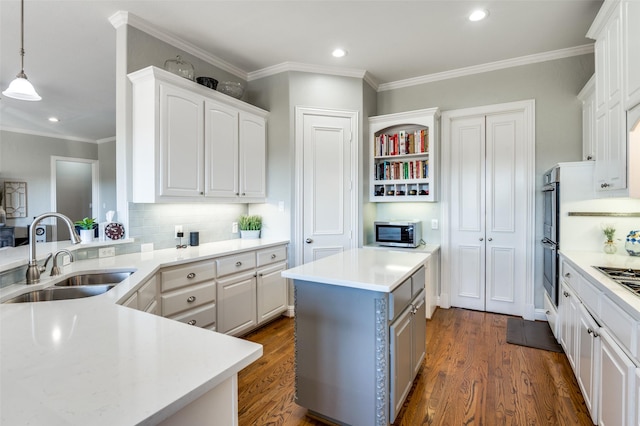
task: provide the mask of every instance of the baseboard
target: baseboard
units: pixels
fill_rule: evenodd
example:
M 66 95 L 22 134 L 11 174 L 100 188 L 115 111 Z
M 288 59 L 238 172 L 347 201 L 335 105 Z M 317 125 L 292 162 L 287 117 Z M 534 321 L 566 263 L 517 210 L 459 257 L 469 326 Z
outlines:
M 295 308 L 293 305 L 289 305 L 288 308 L 282 315 L 291 318 L 295 316 Z
M 544 309 L 540 308 L 536 308 L 538 309 L 535 309 L 535 320 L 542 321 L 547 321 L 547 317 Z

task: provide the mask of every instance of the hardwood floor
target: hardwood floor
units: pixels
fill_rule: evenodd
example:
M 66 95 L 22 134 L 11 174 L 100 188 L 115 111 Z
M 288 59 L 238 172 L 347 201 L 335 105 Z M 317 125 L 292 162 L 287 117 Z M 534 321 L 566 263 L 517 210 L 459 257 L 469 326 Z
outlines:
M 394 425 L 403 426 L 432 425 L 593 425 L 565 354 L 524 347 L 506 343 L 506 330 L 507 316 L 453 308 L 448 310 L 438 309 L 431 320 L 427 320 L 427 356 L 410 394 Z M 323 425 L 306 415 L 306 409 L 294 404 L 294 319 L 282 318 L 245 337 L 264 346 L 264 356 L 239 374 L 239 422 L 240 426 L 253 425 Z

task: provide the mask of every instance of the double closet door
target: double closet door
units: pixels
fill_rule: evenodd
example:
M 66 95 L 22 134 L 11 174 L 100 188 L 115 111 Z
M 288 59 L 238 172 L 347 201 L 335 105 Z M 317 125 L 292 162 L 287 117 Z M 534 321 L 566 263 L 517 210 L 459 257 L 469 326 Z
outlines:
M 451 305 L 464 308 L 523 316 L 527 281 L 527 211 L 530 201 L 530 191 L 528 187 L 527 146 L 525 132 L 527 125 L 523 111 L 514 110 L 491 114 L 465 115 L 449 118 L 449 172 L 448 187 L 449 199 L 448 220 L 450 227 L 448 261 Z

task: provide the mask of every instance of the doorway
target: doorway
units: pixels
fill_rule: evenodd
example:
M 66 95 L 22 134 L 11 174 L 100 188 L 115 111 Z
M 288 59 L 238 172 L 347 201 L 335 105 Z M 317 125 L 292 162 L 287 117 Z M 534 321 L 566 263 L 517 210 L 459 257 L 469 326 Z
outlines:
M 296 107 L 296 187 L 294 244 L 297 264 L 307 263 L 358 246 L 355 232 L 358 228 L 357 179 L 358 161 L 357 112 L 330 110 Z
M 97 219 L 99 203 L 98 194 L 98 160 L 51 156 L 51 180 L 52 184 L 51 191 L 52 195 L 51 202 L 51 210 L 65 215 L 75 222 L 85 217 L 89 217 Z M 66 226 L 54 226 L 52 230 L 52 241 L 63 241 L 71 239 Z
M 441 298 L 443 305 L 522 316 L 528 319 L 534 319 L 533 269 L 534 201 L 534 112 L 535 104 L 534 100 L 451 111 L 442 114 L 443 130 L 442 168 L 443 172 L 443 219 L 442 258 L 443 286 Z

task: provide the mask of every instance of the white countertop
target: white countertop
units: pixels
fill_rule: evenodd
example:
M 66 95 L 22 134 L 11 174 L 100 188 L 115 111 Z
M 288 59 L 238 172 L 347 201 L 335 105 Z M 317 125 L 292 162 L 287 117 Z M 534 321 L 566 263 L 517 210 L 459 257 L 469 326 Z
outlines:
M 293 279 L 340 286 L 388 293 L 392 291 L 423 265 L 430 255 L 428 252 L 410 252 L 388 248 L 384 250 L 374 250 L 362 248 L 346 251 L 283 271 L 282 276 Z
M 75 272 L 134 268 L 137 272 L 103 295 L 74 300 L 11 304 L 0 304 L 0 424 L 13 425 L 39 424 L 54 425 L 116 425 L 155 424 L 173 414 L 262 356 L 262 346 L 257 344 L 117 305 L 116 302 L 125 300 L 152 274 L 162 267 L 288 243 L 287 241 L 247 240 L 237 239 L 182 249 L 171 249 L 75 262 L 63 268 L 63 277 Z M 0 290 L 0 302 L 27 290 L 34 290 L 51 285 L 55 280 L 43 275 L 41 283 L 33 285 L 15 284 Z
M 592 266 L 640 269 L 640 257 L 628 256 L 626 252 L 613 254 L 609 254 L 594 252 L 570 251 L 560 251 L 561 255 L 565 257 L 568 261 L 585 272 L 585 277 L 587 278 L 610 298 L 637 320 L 640 321 L 640 296 L 634 294 L 620 284 L 609 278 Z

